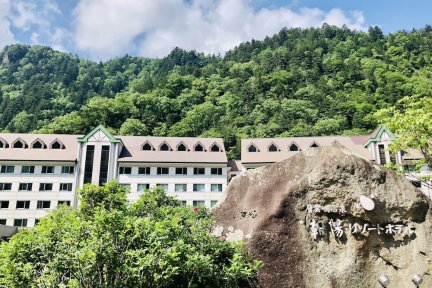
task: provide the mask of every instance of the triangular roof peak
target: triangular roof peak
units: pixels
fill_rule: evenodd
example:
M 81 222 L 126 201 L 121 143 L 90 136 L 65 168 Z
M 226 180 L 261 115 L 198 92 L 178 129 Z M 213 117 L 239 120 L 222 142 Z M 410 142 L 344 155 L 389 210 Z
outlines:
M 86 135 L 80 138 L 78 138 L 78 142 L 88 142 L 92 136 L 98 136 L 96 137 L 98 141 L 104 141 L 104 139 L 102 139 L 101 134 L 97 132 L 102 132 L 106 137 L 108 141 L 107 142 L 115 143 L 119 143 L 123 142 L 120 140 L 122 139 L 116 138 L 104 127 L 105 126 L 99 125 Z
M 392 133 L 390 129 L 388 129 L 385 125 L 381 125 L 375 129 L 370 135 L 370 137 L 364 145 L 364 147 L 366 147 L 372 142 L 377 142 L 381 141 L 382 136 L 384 132 L 387 134 L 391 141 L 392 141 L 396 140 L 396 136 Z

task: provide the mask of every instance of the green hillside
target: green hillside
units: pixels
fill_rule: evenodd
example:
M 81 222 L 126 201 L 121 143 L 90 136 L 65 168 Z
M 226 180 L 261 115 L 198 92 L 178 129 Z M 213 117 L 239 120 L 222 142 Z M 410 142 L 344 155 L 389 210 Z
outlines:
M 128 135 L 211 136 L 224 138 L 230 158 L 239 157 L 239 138 L 369 133 L 377 124 L 373 114 L 376 110 L 391 106 L 404 96 L 430 97 L 432 93 L 432 27 L 428 26 L 421 30 L 403 31 L 385 35 L 377 28 L 370 28 L 368 32 L 357 32 L 344 28 L 325 26 L 320 29 L 284 29 L 266 40 L 245 42 L 222 57 L 210 57 L 176 48 L 164 59 L 150 59 L 126 56 L 103 63 L 96 63 L 44 47 L 16 45 L 8 46 L 0 54 L 3 63 L 0 67 L 0 130 L 14 132 L 85 133 L 99 124 L 109 127 L 113 133 Z

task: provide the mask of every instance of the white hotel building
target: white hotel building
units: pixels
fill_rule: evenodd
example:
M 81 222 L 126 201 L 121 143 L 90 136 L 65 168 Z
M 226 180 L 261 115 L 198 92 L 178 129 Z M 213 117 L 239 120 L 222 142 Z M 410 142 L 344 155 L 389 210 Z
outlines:
M 388 150 L 388 145 L 397 137 L 383 126 L 378 127 L 372 134 L 363 136 L 339 136 L 241 139 L 241 161 L 227 161 L 224 144 L 221 138 L 152 137 L 148 136 L 113 136 L 104 127 L 99 126 L 85 136 L 78 135 L 27 134 L 0 133 L 0 224 L 21 227 L 32 227 L 42 217 L 62 203 L 76 207 L 78 203 L 76 191 L 88 182 L 99 185 L 114 179 L 131 190 L 128 196 L 130 201 L 137 200 L 144 189 L 160 186 L 170 195 L 175 196 L 185 205 L 204 205 L 212 208 L 221 197 L 227 185 L 228 179 L 245 171 L 283 160 L 302 150 L 331 144 L 337 142 L 364 158 L 379 164 L 393 162 L 409 166 L 413 160 L 422 159 L 422 154 L 415 150 L 410 150 L 391 155 Z M 422 190 L 432 198 L 432 186 L 422 184 Z M 429 168 L 424 166 L 424 173 L 430 173 Z
M 100 185 L 113 179 L 118 179 L 119 183 L 130 189 L 129 200 L 137 200 L 142 191 L 158 185 L 167 191 L 167 195 L 175 195 L 185 205 L 204 205 L 211 207 L 215 205 L 227 186 L 227 159 L 222 139 L 218 138 L 149 137 L 133 136 L 112 136 L 104 127 L 100 126 L 84 136 L 76 135 L 26 134 L 0 133 L 0 224 L 21 227 L 32 227 L 42 217 L 62 203 L 73 206 L 78 204 L 76 190 L 87 183 Z

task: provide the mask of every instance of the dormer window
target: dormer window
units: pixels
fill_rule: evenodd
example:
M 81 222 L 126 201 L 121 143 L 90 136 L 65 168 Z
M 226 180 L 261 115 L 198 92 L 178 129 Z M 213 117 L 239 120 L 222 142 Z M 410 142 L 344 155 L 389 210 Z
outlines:
M 275 152 L 279 151 L 278 147 L 274 144 L 273 143 L 268 147 L 268 151 L 271 152 Z
M 289 151 L 299 151 L 299 147 L 295 144 L 294 143 L 289 146 Z
M 15 141 L 12 145 L 13 148 L 27 148 L 27 145 L 23 140 L 19 139 Z
M 319 147 L 319 145 L 315 142 L 313 142 L 310 147 L 315 148 Z
M 145 151 L 151 151 L 153 150 L 153 146 L 149 143 L 147 142 L 142 146 L 142 150 Z
M 177 146 L 177 151 L 188 151 L 188 150 L 185 144 L 181 143 Z
M 251 144 L 248 148 L 248 152 L 257 152 L 257 150 L 258 150 L 256 146 L 252 144 L 252 146 Z
M 171 150 L 170 146 L 166 143 L 164 143 L 160 145 L 159 150 L 162 151 L 169 151 Z
M 45 149 L 46 147 L 46 146 L 41 140 L 37 140 L 33 142 L 31 146 L 32 149 Z
M 220 152 L 221 150 L 221 149 L 218 144 L 216 144 L 216 143 L 212 145 L 210 149 L 211 152 Z
M 57 140 L 53 141 L 50 145 L 50 149 L 63 149 L 65 148 L 63 144 L 63 143 L 56 139 Z
M 204 150 L 203 144 L 202 146 L 199 142 L 196 146 L 195 144 L 194 151 L 199 152 L 203 152 Z

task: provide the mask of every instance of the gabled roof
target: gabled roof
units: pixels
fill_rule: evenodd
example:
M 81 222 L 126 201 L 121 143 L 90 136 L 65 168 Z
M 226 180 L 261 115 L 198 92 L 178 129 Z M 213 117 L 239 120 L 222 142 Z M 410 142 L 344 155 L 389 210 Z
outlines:
M 381 125 L 375 129 L 370 135 L 370 137 L 366 142 L 363 147 L 367 147 L 371 142 L 377 142 L 381 141 L 381 139 L 382 135 L 385 131 L 392 141 L 396 140 L 396 136 L 384 125 Z
M 109 140 L 109 142 L 114 143 L 121 143 L 121 139 L 117 138 L 114 137 L 104 126 L 100 125 L 99 125 L 86 135 L 82 137 L 78 138 L 78 142 L 88 142 L 90 138 L 94 135 L 99 131 L 101 131 Z

